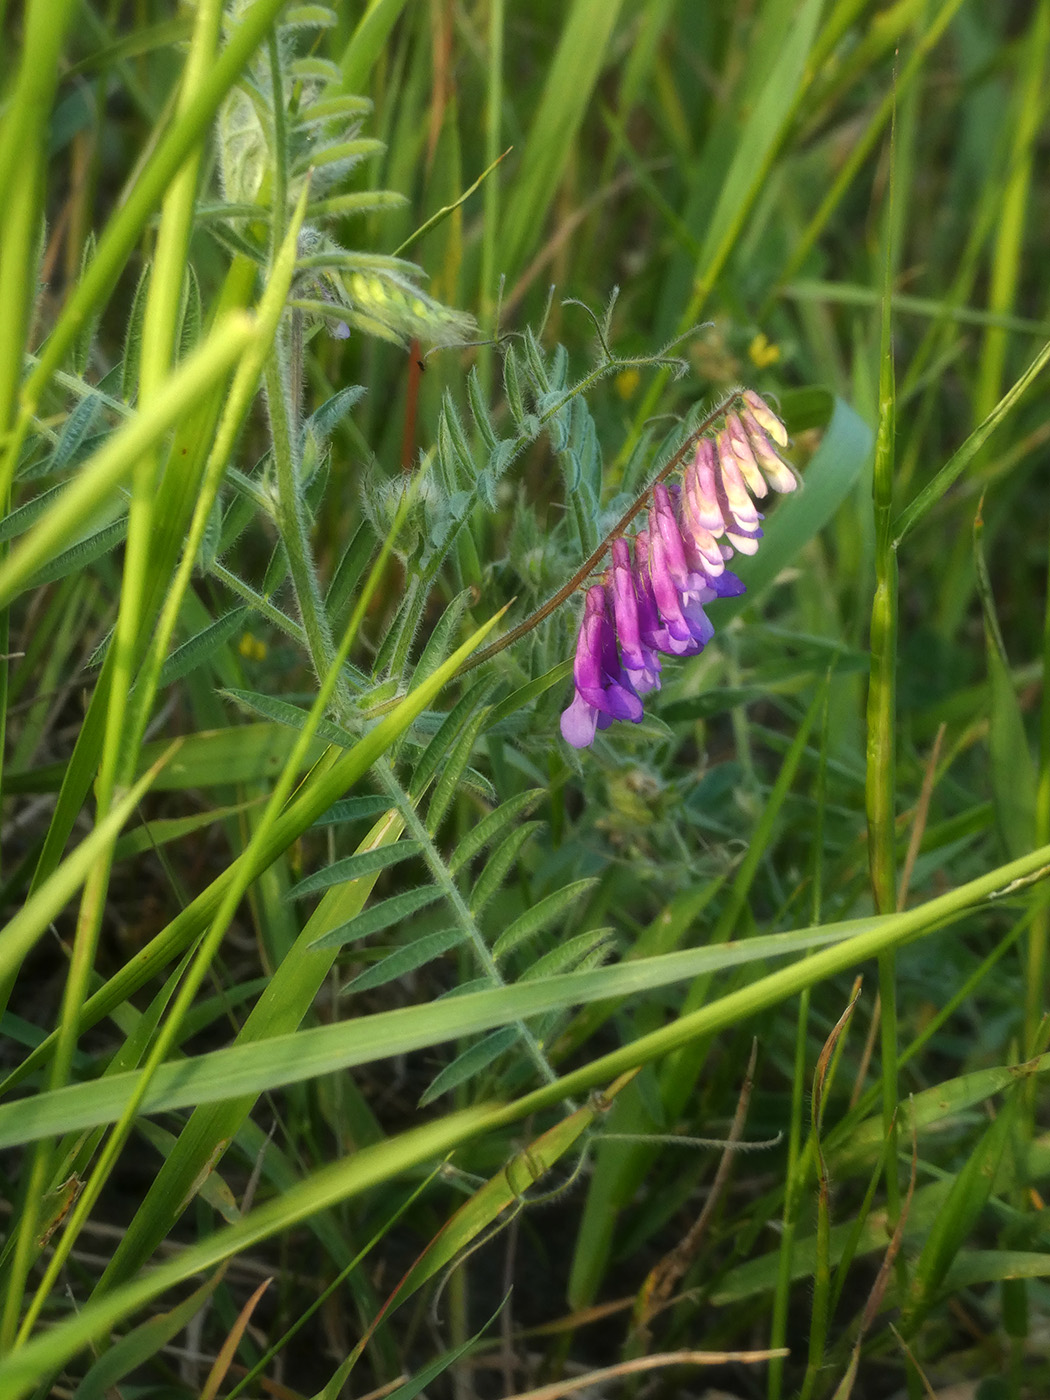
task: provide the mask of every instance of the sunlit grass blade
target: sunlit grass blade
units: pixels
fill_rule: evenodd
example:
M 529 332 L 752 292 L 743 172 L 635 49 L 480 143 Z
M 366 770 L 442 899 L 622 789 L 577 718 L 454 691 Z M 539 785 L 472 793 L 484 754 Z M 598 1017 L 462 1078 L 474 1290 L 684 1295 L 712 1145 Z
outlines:
M 331 1164 L 235 1224 L 229 1226 L 163 1264 L 84 1306 L 80 1311 L 0 1360 L 0 1384 L 12 1400 L 21 1400 L 33 1386 L 131 1314 L 178 1283 L 208 1269 L 318 1211 L 353 1196 L 410 1168 L 444 1154 L 467 1134 L 481 1130 L 489 1117 L 481 1108 L 450 1115 L 436 1123 L 412 1130 L 401 1138 L 367 1149 Z
M 1046 872 L 1050 848 L 1043 848 L 925 904 L 899 913 L 811 931 L 754 937 L 737 944 L 689 950 L 462 996 L 421 1008 L 411 1007 L 336 1026 L 320 1027 L 286 1036 L 273 1020 L 277 1007 L 267 1007 L 270 1034 L 251 1044 L 210 1053 L 196 1062 L 160 1067 L 143 1105 L 146 1113 L 221 1099 L 233 1093 L 255 1092 L 496 1027 L 515 1017 L 525 1018 L 591 1001 L 603 1001 L 784 954 L 815 949 L 809 956 L 721 997 L 664 1028 L 645 1035 L 528 1096 L 529 1104 L 555 1102 L 686 1044 L 695 1037 L 728 1026 L 889 948 L 932 934 L 1015 881 L 1025 881 Z M 106 1121 L 121 1109 L 136 1079 L 132 1076 L 106 1083 L 73 1085 L 57 1093 L 0 1106 L 0 1148 Z M 1018 1070 L 985 1071 L 960 1081 L 952 1103 L 971 1102 L 1013 1081 Z M 850 1132 L 847 1153 L 879 1152 L 884 1135 L 878 1118 Z M 916 1098 L 916 1113 L 944 1113 L 948 1101 L 943 1087 Z M 911 1114 L 902 1107 L 900 1130 L 910 1130 Z M 314 927 L 334 915 L 322 906 Z M 1025 1072 L 1039 1072 L 1050 1062 L 1046 1057 Z M 836 1156 L 833 1169 L 843 1170 Z
M 160 772 L 176 751 L 177 745 L 171 745 L 164 754 L 139 780 L 95 828 L 70 854 L 50 877 L 6 924 L 0 934 L 0 981 L 6 983 L 17 971 L 22 961 L 38 938 L 44 934 L 57 914 L 62 910 L 93 868 L 102 850 L 114 840 Z
M 532 243 L 534 232 L 546 214 L 599 74 L 619 15 L 621 0 L 574 0 L 562 16 L 562 27 L 535 115 L 521 153 L 521 162 L 499 234 L 499 261 L 501 270 L 512 274 L 520 268 L 523 251 Z
M 163 435 L 216 381 L 230 371 L 249 346 L 256 332 L 254 324 L 246 315 L 231 316 L 215 330 L 207 342 L 177 369 L 146 412 L 130 420 L 80 471 L 55 502 L 13 548 L 9 556 L 0 563 L 0 606 L 10 602 L 46 562 L 71 544 L 87 520 L 117 494 L 119 487 L 128 479 L 138 458 L 158 442 Z

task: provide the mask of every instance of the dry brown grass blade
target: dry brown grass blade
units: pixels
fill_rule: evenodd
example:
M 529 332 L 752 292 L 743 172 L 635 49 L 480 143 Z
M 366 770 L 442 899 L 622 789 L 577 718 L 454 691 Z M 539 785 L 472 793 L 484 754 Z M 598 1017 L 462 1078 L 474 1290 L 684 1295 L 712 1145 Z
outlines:
M 943 721 L 939 726 L 931 753 L 925 769 L 921 790 L 916 807 L 905 861 L 900 881 L 896 907 L 898 911 L 903 910 L 906 904 L 911 879 L 928 819 L 929 808 L 941 751 L 947 726 Z
M 242 1308 L 214 1362 L 201 1393 L 200 1400 L 214 1400 L 232 1362 L 237 1348 L 254 1310 L 272 1280 L 271 1276 L 262 1281 Z
M 786 1357 L 789 1353 L 787 1348 L 752 1351 L 713 1352 L 701 1351 L 683 1351 L 664 1353 L 641 1357 L 589 1372 L 573 1378 L 547 1384 L 531 1390 L 508 1396 L 506 1400 L 556 1400 L 612 1379 L 674 1365 L 722 1365 L 734 1362 L 753 1364 L 779 1357 Z
M 867 1300 L 847 1371 L 835 1392 L 833 1400 L 849 1400 L 858 1370 L 862 1346 L 866 1335 L 881 1307 L 891 1270 L 895 1262 L 903 1240 L 904 1227 L 909 1215 L 917 1179 L 917 1137 L 914 1121 L 912 1125 L 912 1158 L 909 1188 L 901 1209 L 894 1232 Z M 891 1329 L 914 1365 L 914 1359 L 903 1340 L 891 1324 Z M 929 1390 L 928 1383 L 916 1364 L 916 1370 Z

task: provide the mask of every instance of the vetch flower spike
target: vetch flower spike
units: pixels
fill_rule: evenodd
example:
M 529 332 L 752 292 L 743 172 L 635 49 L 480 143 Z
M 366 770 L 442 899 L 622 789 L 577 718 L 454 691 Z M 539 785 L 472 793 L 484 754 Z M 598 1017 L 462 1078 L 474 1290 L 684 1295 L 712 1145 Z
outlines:
M 787 428 L 758 395 L 749 389 L 738 394 L 739 411 L 727 413 L 713 440 L 705 434 L 713 419 L 675 456 L 652 487 L 647 523 L 630 542 L 622 533 L 646 500 L 643 495 L 612 531 L 611 562 L 601 582 L 588 588 L 574 663 L 575 695 L 560 719 L 563 737 L 575 748 L 585 747 L 615 719 L 638 721 L 643 717 L 640 696 L 660 687 L 660 653 L 686 657 L 700 653 L 715 633 L 704 604 L 745 592 L 743 581 L 724 566 L 734 553 L 755 554 L 762 536 L 761 515 L 754 503 L 772 491 L 793 492 L 799 479 L 777 449 L 788 446 Z M 528 623 L 520 625 L 524 631 L 559 604 L 600 561 L 601 551 L 591 556 L 578 575 Z M 663 479 L 692 451 L 681 486 L 666 486 Z

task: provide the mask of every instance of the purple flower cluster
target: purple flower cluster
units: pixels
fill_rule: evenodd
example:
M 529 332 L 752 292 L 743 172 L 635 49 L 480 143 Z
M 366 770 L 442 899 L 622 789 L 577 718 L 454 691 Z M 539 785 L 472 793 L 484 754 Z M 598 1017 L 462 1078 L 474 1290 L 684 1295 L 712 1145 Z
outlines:
M 716 438 L 701 437 L 680 486 L 654 485 L 646 525 L 631 540 L 621 537 L 611 543 L 611 563 L 601 583 L 588 588 L 574 663 L 575 698 L 561 716 L 561 734 L 572 747 L 585 747 L 614 720 L 640 721 L 643 711 L 641 696 L 660 687 L 660 655 L 693 656 L 702 651 L 714 632 L 703 606 L 717 598 L 742 594 L 745 586 L 725 565 L 735 552 L 754 554 L 762 534 L 755 499 L 765 498 L 769 488 L 782 493 L 794 491 L 798 478 L 777 452 L 789 442 L 785 426 L 757 394 L 749 390 L 742 393 L 739 411 L 728 414 Z

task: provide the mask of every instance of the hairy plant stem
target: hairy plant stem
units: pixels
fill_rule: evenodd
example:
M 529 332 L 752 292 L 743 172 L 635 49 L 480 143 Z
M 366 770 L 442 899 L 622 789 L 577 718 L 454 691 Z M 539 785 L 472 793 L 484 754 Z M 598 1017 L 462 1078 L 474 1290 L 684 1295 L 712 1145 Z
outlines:
M 709 413 L 698 427 L 690 433 L 683 444 L 645 487 L 571 578 L 558 591 L 527 618 L 469 660 L 461 670 L 461 675 L 486 662 L 532 630 L 548 617 L 580 587 L 601 561 L 614 540 L 622 535 L 646 503 L 653 488 L 680 467 L 697 443 L 739 396 L 740 391 L 734 391 Z
M 276 473 L 277 497 L 277 521 L 287 558 L 311 658 L 319 679 L 323 676 L 325 660 L 333 655 L 333 641 L 316 575 L 311 561 L 298 474 L 298 457 L 291 432 L 292 396 L 279 332 L 278 344 L 268 358 L 265 376 L 266 392 Z M 350 700 L 345 680 L 341 675 L 336 682 L 337 698 L 342 706 Z
M 467 934 L 475 958 L 484 975 L 494 987 L 502 987 L 507 984 L 445 862 L 416 810 L 415 803 L 399 782 L 389 761 L 384 757 L 376 761 L 375 770 L 386 792 L 399 811 L 411 836 L 420 843 L 423 855 L 434 879 L 456 914 L 457 920 Z M 536 1038 L 522 1020 L 514 1022 L 525 1046 L 545 1083 L 556 1083 L 557 1076 Z

